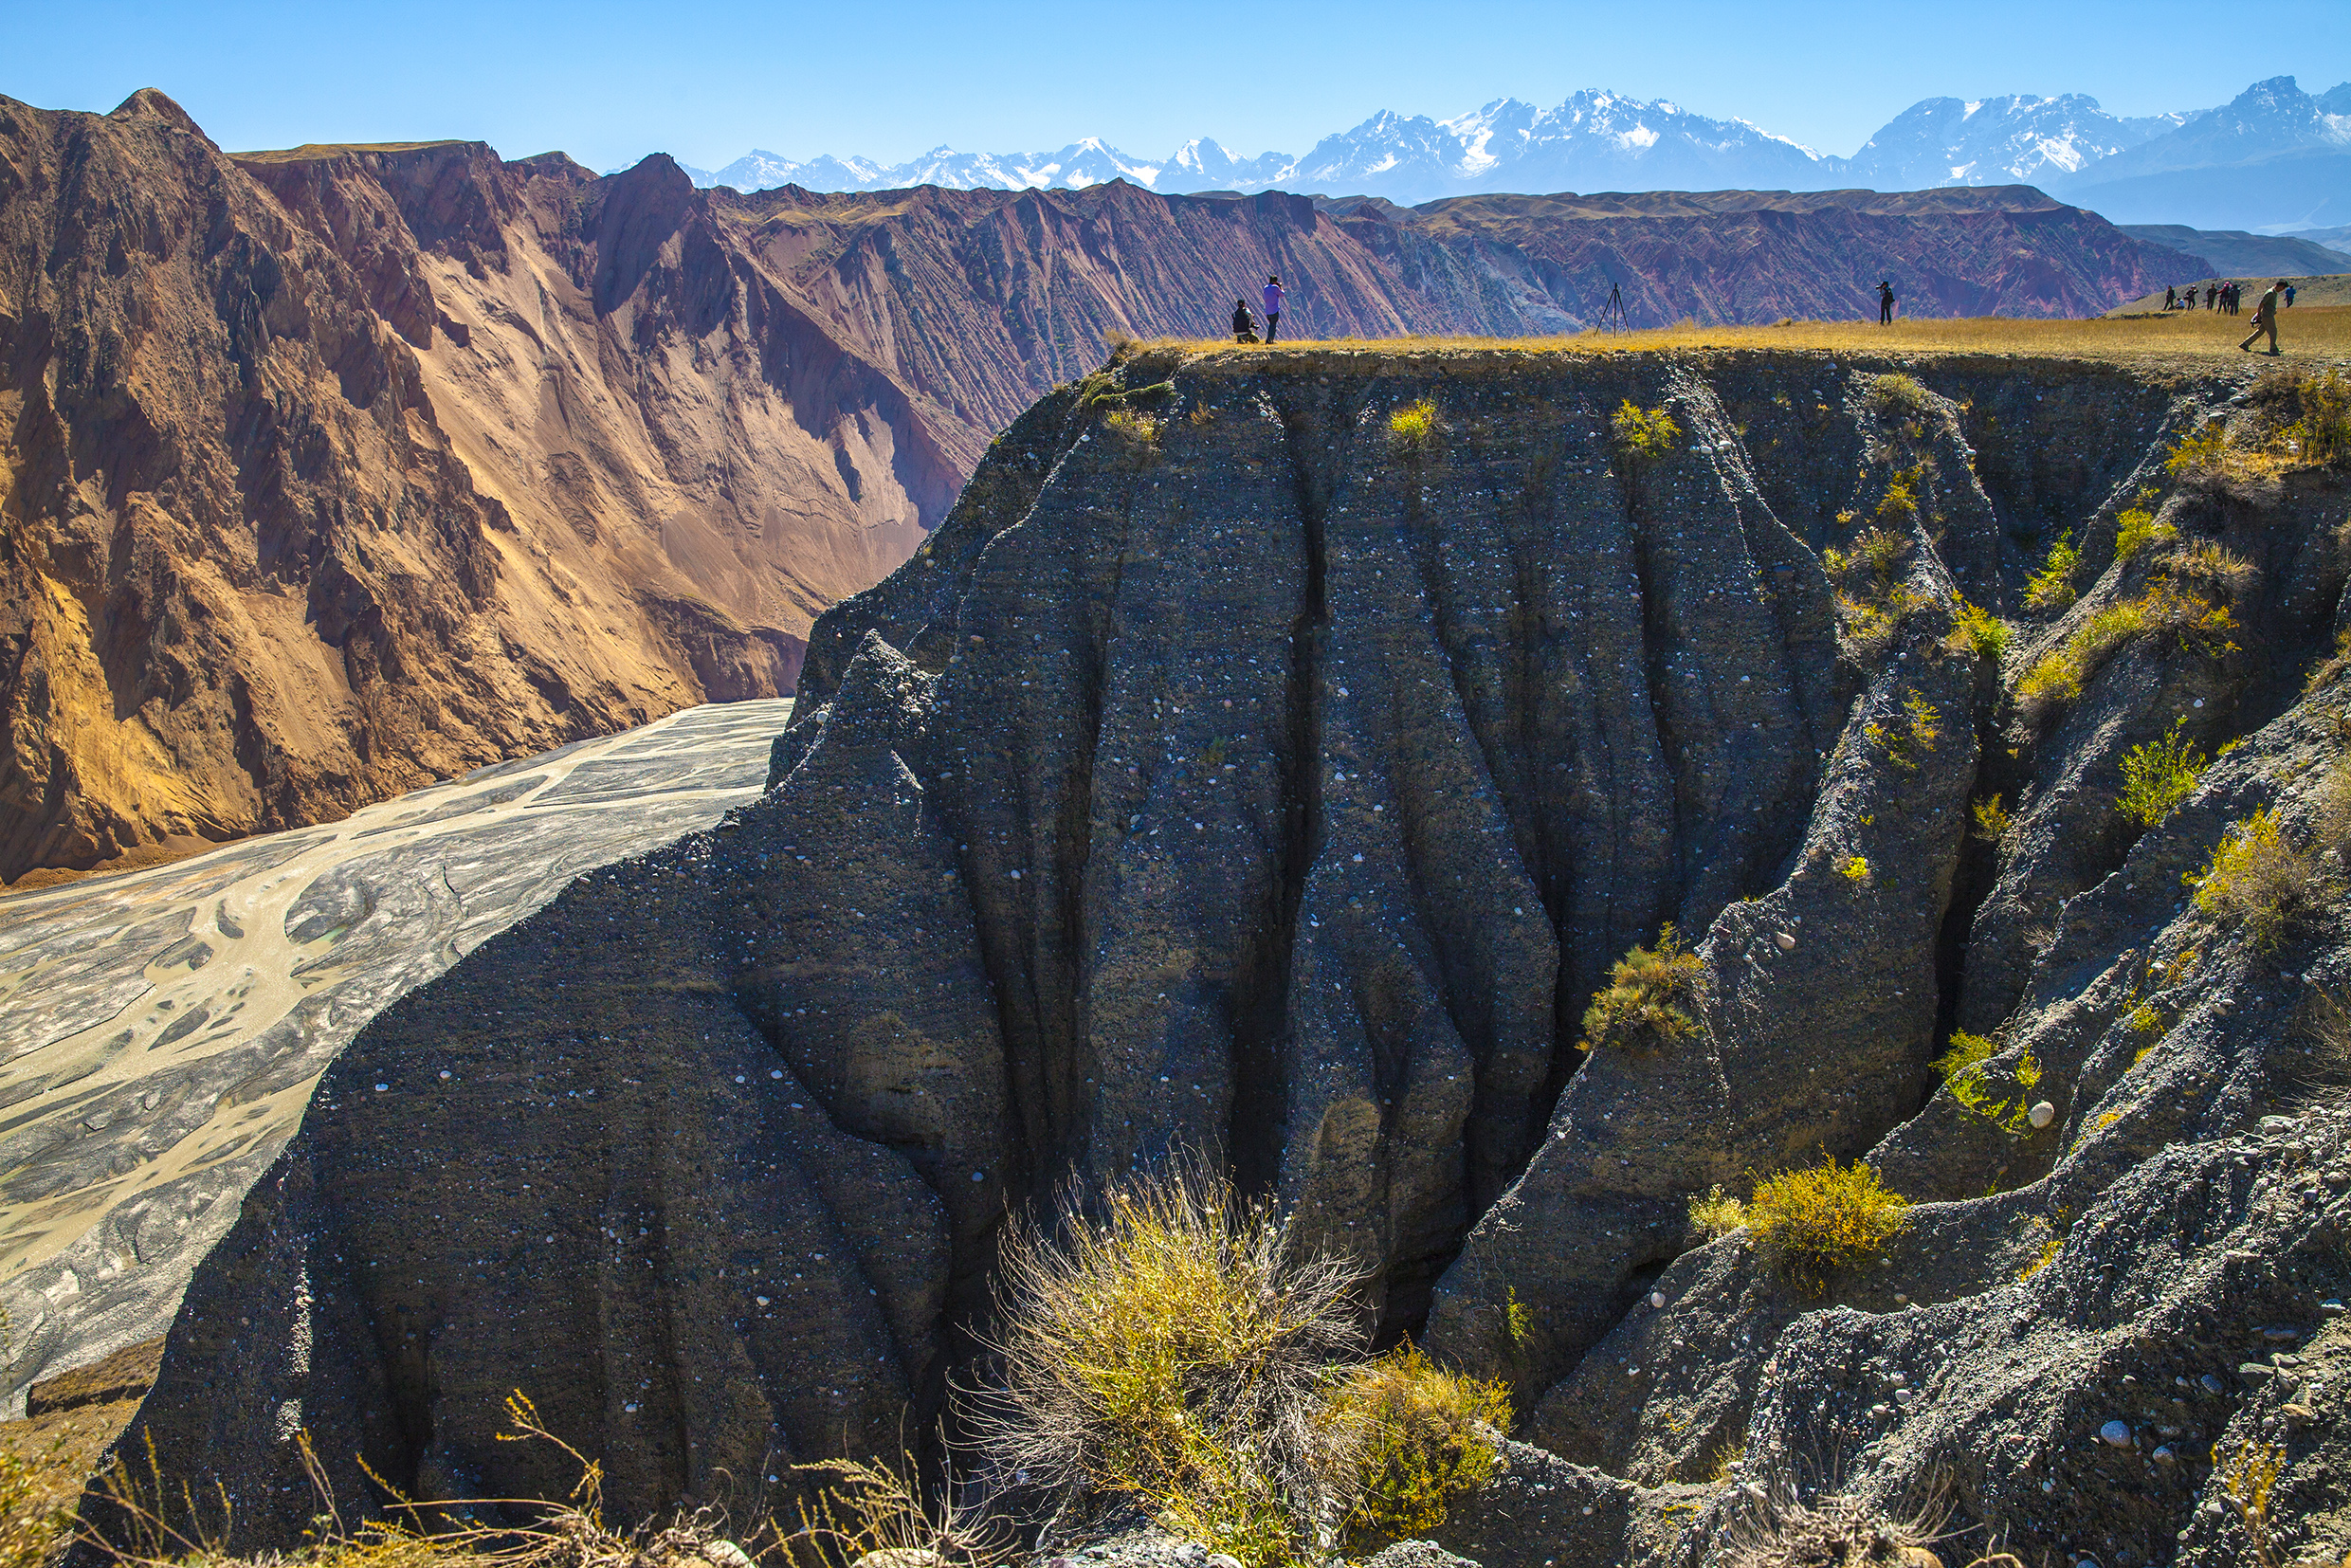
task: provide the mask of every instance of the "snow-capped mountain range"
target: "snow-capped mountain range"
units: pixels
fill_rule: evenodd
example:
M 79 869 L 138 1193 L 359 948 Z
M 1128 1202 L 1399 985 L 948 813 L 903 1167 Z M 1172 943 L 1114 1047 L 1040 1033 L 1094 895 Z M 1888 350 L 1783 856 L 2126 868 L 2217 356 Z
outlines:
M 1162 158 L 1137 157 L 1092 137 L 1042 154 L 967 154 L 943 145 L 902 164 L 825 155 L 802 163 L 758 149 L 717 171 L 686 170 L 699 184 L 756 191 L 792 183 L 812 190 L 1083 188 L 1119 178 L 1160 192 L 1283 191 L 1382 197 L 1407 205 L 1468 192 L 1688 189 L 1916 189 L 1956 185 L 2034 184 L 2056 194 L 2287 154 L 2320 155 L 2319 186 L 2296 164 L 2296 194 L 2310 197 L 2287 221 L 2343 223 L 2351 186 L 2351 82 L 2313 97 L 2288 76 L 2257 83 L 2221 108 L 2139 118 L 2110 116 L 2087 95 L 1923 100 L 1894 118 L 1850 157 L 1825 155 L 1740 119 L 1715 119 L 1673 103 L 1585 89 L 1549 110 L 1509 98 L 1446 120 L 1384 111 L 1297 155 L 1273 151 L 1246 158 L 1203 137 Z M 2166 186 L 2148 191 L 2133 186 L 2124 204 L 2163 206 Z M 2164 212 L 2133 210 L 2117 221 L 2169 221 Z

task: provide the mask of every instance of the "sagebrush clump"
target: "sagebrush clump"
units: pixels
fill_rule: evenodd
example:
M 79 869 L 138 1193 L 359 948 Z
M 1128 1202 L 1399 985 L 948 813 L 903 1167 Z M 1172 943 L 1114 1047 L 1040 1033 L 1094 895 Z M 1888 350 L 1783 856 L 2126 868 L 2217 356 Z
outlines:
M 2125 819 L 2145 830 L 2156 827 L 2191 795 L 2200 775 L 2210 760 L 2198 747 L 2182 736 L 2178 722 L 2160 738 L 2141 744 L 2125 754 L 2121 765 L 2123 784 L 2116 808 Z
M 1511 1411 L 1506 1385 L 1467 1377 L 1442 1369 L 1408 1340 L 1394 1351 L 1348 1374 L 1334 1389 L 1324 1408 L 1324 1422 L 1338 1464 L 1334 1486 L 1344 1508 L 1342 1531 L 1358 1541 L 1418 1536 L 1445 1522 L 1452 1498 L 1489 1482 L 1497 1467 L 1500 1434 L 1509 1429 Z
M 1913 376 L 1901 374 L 1887 374 L 1874 376 L 1862 398 L 1866 407 L 1880 414 L 1904 417 L 1918 417 L 1932 408 L 1932 395 L 1924 386 Z
M 2196 909 L 2223 925 L 2242 930 L 2256 947 L 2274 946 L 2291 926 L 2317 907 L 2319 868 L 2316 857 L 2291 841 L 2273 810 L 2263 808 L 2228 827 L 2203 871 L 2188 874 L 2184 880 L 2195 891 Z
M 1424 455 L 1433 448 L 1440 427 L 1436 407 L 1431 399 L 1424 397 L 1393 410 L 1387 422 L 1390 443 L 1400 452 L 1409 456 Z
M 1701 1027 L 1688 1010 L 1698 1003 L 1704 966 L 1697 955 L 1685 949 L 1670 922 L 1663 927 L 1655 947 L 1634 946 L 1612 967 L 1609 985 L 1595 995 L 1583 1015 L 1580 1048 L 1588 1051 L 1610 1046 L 1634 1054 L 1652 1052 L 1696 1034 Z
M 1619 451 L 1629 459 L 1655 461 L 1669 454 L 1679 443 L 1682 429 L 1665 407 L 1645 410 L 1627 398 L 1611 418 L 1612 434 Z
M 1755 1250 L 1782 1279 L 1798 1289 L 1816 1296 L 1826 1290 L 1831 1275 L 1875 1256 L 1907 1224 L 1908 1200 L 1884 1187 L 1875 1170 L 1861 1161 L 1840 1167 L 1832 1156 L 1820 1168 L 1778 1174 L 1759 1184 L 1744 1212 Z
M 1001 1468 L 1049 1492 L 1112 1494 L 1139 1502 L 1178 1532 L 1257 1568 L 1292 1561 L 1323 1510 L 1331 1464 L 1320 1405 L 1333 1361 L 1358 1354 L 1362 1342 L 1355 1267 L 1331 1258 L 1297 1255 L 1285 1224 L 1266 1202 L 1244 1202 L 1220 1174 L 1182 1164 L 1110 1191 L 1094 1206 L 1067 1194 L 1048 1222 L 1014 1221 L 1000 1249 L 996 1379 L 965 1398 L 980 1441 Z
M 2152 581 L 2138 598 L 2115 602 L 2094 612 L 2057 646 L 2040 654 L 2018 680 L 2014 692 L 2019 706 L 2031 720 L 2079 697 L 2087 682 L 2116 650 L 2136 638 L 2160 633 L 2169 633 L 2180 647 L 2215 659 L 2237 649 L 2232 635 L 2239 627 L 2230 608 L 2166 576 Z
M 1746 1206 L 1741 1200 L 1726 1193 L 1720 1184 L 1715 1184 L 1704 1194 L 1692 1196 L 1687 1205 L 1688 1219 L 1693 1228 L 1711 1241 L 1741 1229 L 1746 1223 Z
M 2035 611 L 2053 611 L 2069 606 L 2076 595 L 2075 579 L 2082 565 L 2082 551 L 2071 542 L 2071 534 L 2069 530 L 2061 532 L 2051 543 L 2040 567 L 2027 582 L 2024 597 L 2028 606 Z

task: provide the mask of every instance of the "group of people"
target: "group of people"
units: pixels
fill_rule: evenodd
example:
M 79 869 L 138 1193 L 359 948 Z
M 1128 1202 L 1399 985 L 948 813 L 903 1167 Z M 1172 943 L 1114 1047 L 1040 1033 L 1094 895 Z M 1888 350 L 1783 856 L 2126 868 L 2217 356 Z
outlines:
M 1269 275 L 1262 293 L 1264 315 L 1264 343 L 1274 342 L 1282 311 L 1284 295 L 1279 276 Z M 1246 300 L 1236 300 L 1231 324 L 1236 343 L 1258 343 L 1257 322 Z
M 2207 284 L 2203 290 L 2203 308 L 2230 315 L 2240 314 L 2240 290 L 2236 283 L 2225 281 Z M 2191 310 L 2198 307 L 2198 289 L 2191 284 L 2182 295 L 2170 286 L 2166 289 L 2165 310 L 2182 309 Z

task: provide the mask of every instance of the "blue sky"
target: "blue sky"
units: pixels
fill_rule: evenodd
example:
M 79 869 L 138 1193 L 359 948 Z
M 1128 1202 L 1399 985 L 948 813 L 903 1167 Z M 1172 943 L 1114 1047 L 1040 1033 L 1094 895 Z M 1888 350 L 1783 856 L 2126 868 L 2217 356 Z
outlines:
M 944 142 L 964 151 L 1036 151 L 1091 134 L 1145 157 L 1204 134 L 1241 153 L 1297 151 L 1383 108 L 1445 117 L 1504 95 L 1549 104 L 1586 85 L 1674 101 L 1844 154 L 1920 97 L 2085 91 L 2120 115 L 2211 106 L 2267 75 L 2294 74 L 2313 92 L 2351 77 L 2351 30 L 2330 0 L 2281 8 L 2273 24 L 2202 5 L 1979 2 L 1956 6 L 1658 3 L 1615 6 L 1369 0 L 1341 4 L 941 4 L 750 5 L 722 0 L 554 6 L 480 2 L 164 4 L 141 0 L 0 0 L 0 93 L 45 107 L 108 109 L 139 85 L 160 86 L 232 151 L 326 141 L 483 138 L 511 157 L 557 148 L 600 170 L 657 150 L 712 168 L 756 146 L 801 158 L 827 152 L 898 160 Z

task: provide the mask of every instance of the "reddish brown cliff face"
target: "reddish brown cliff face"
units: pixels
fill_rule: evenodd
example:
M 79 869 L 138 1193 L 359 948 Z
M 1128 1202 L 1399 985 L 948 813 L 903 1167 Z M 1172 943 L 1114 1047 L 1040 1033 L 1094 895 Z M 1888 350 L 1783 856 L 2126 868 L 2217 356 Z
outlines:
M 0 619 L 0 876 L 95 865 L 173 839 L 217 839 L 323 818 L 441 775 L 647 720 L 689 702 L 790 691 L 811 616 L 902 560 L 951 500 L 970 459 L 944 449 L 889 375 L 847 352 L 745 258 L 666 160 L 602 182 L 557 156 L 507 165 L 476 144 L 225 156 L 162 95 L 144 92 L 104 118 L 0 103 L 0 423 L 6 461 Z
M 1269 272 L 1290 286 L 1285 337 L 1553 332 L 1584 326 L 1616 278 L 1634 322 L 1860 314 L 1891 266 L 1914 313 L 2085 314 L 2142 292 L 2159 256 L 2099 220 L 2028 191 L 1466 198 L 1413 210 L 1268 192 L 1244 199 L 1156 195 L 1121 183 L 1077 191 L 700 192 L 666 156 L 601 179 L 556 154 L 507 163 L 477 142 L 223 154 L 162 95 L 144 91 L 106 117 L 0 105 L 0 880 L 321 819 L 441 775 L 645 720 L 687 703 L 789 691 L 814 615 L 898 565 L 942 517 L 996 432 L 1047 389 L 1094 367 L 1110 335 L 1216 335 Z

